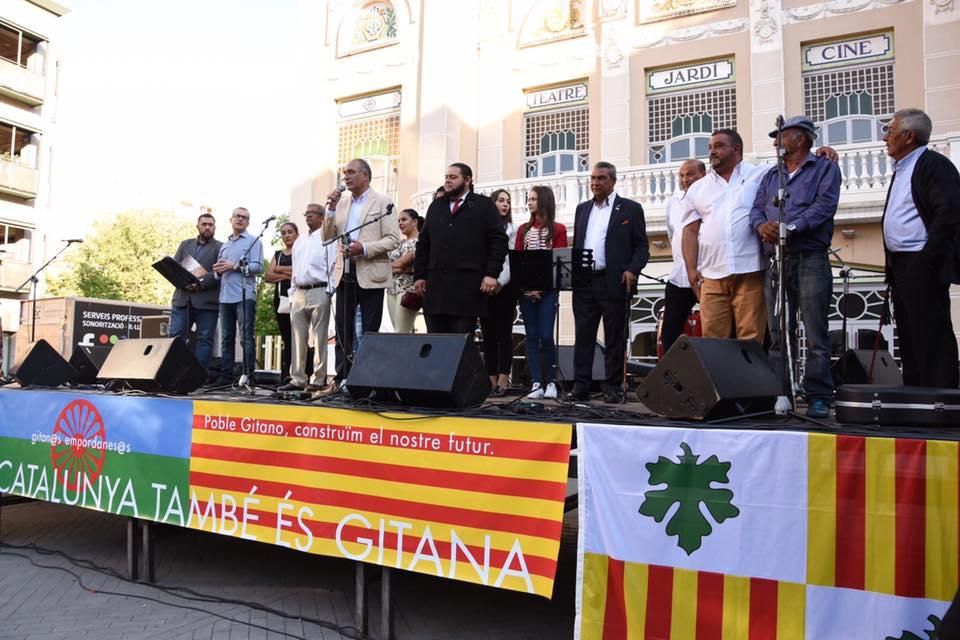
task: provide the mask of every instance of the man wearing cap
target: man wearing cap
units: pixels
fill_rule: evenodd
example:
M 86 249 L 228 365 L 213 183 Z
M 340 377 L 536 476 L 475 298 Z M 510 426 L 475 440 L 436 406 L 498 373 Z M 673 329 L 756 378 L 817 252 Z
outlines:
M 786 120 L 779 140 L 777 129 L 769 133 L 784 162 L 784 221 L 787 233 L 784 257 L 784 280 L 789 324 L 788 336 L 796 336 L 796 309 L 801 311 L 807 343 L 807 350 L 802 387 L 808 401 L 807 416 L 827 418 L 833 389 L 828 318 L 832 295 L 832 273 L 828 252 L 833 234 L 834 218 L 838 207 L 841 175 L 838 166 L 828 158 L 811 153 L 816 135 L 814 123 L 808 118 L 797 115 Z M 762 242 L 764 254 L 773 256 L 779 240 L 779 202 L 777 198 L 780 181 L 777 167 L 772 167 L 761 179 L 750 215 L 750 223 Z M 778 272 L 775 263 L 767 272 L 766 303 L 771 342 L 770 356 L 776 371 L 780 371 L 783 338 L 780 333 L 777 293 Z

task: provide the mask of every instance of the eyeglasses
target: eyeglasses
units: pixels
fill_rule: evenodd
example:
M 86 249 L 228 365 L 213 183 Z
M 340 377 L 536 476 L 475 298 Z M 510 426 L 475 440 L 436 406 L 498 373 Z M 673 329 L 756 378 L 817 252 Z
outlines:
M 234 217 L 235 219 L 244 220 L 249 220 L 249 216 L 245 215 L 243 215 L 235 214 Z

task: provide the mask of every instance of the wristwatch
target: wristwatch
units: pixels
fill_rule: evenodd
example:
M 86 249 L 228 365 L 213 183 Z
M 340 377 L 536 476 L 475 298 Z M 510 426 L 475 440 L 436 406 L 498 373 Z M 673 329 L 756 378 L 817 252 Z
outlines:
M 796 224 L 791 223 L 786 226 L 786 229 L 788 233 L 796 232 L 797 229 Z

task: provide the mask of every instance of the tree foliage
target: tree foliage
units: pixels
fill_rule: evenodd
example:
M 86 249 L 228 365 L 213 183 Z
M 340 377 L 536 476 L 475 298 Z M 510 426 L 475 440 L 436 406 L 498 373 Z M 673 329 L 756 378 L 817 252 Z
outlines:
M 261 278 L 257 292 L 257 300 L 255 324 L 255 335 L 261 336 L 274 335 L 279 335 L 279 329 L 276 320 L 273 298 L 275 287 L 275 283 L 269 283 Z M 265 274 L 275 250 L 284 247 L 280 237 L 280 227 L 289 220 L 289 214 L 283 214 L 278 216 L 273 226 L 272 232 L 265 232 L 262 241 L 263 245 L 264 261 L 263 275 Z
M 54 295 L 70 295 L 144 303 L 169 304 L 173 287 L 150 265 L 166 255 L 173 255 L 181 241 L 196 234 L 194 222 L 165 211 L 149 210 L 128 210 L 96 222 L 83 244 L 67 253 L 61 275 L 50 279 L 49 288 Z

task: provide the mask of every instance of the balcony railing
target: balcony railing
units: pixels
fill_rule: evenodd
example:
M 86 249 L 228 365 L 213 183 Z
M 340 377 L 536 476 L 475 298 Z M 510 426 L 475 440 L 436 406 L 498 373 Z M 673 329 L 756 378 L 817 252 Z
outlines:
M 37 169 L 20 163 L 15 159 L 0 157 L 0 192 L 31 199 L 37 195 L 39 180 L 39 173 Z
M 22 67 L 15 63 L 4 59 L 0 59 L 0 93 L 4 93 L 33 106 L 41 105 L 44 101 L 45 79 L 42 75 Z
M 882 142 L 837 146 L 841 175 L 841 207 L 882 207 L 893 170 L 892 163 Z M 680 187 L 676 176 L 681 162 L 624 167 L 618 170 L 617 192 L 622 196 L 636 200 L 643 205 L 649 231 L 664 231 L 665 203 Z M 577 204 L 590 198 L 589 173 L 581 172 L 543 178 L 533 178 L 476 185 L 477 191 L 486 195 L 501 187 L 509 192 L 515 211 L 523 211 L 528 190 L 535 185 L 545 185 L 553 189 L 557 204 L 557 219 L 565 224 L 572 223 Z M 960 132 L 932 139 L 929 147 L 949 157 L 960 156 Z M 772 166 L 775 161 L 773 152 L 748 156 L 747 161 Z M 424 212 L 432 199 L 432 192 L 415 195 L 413 206 Z

